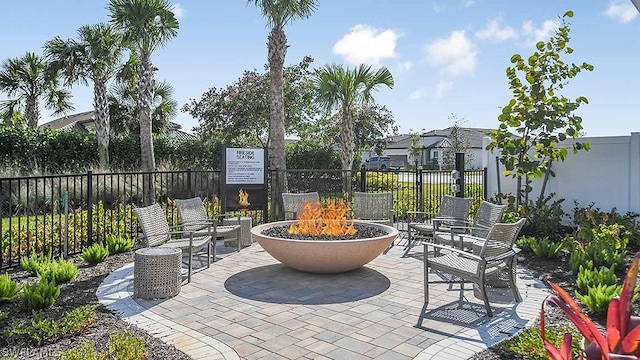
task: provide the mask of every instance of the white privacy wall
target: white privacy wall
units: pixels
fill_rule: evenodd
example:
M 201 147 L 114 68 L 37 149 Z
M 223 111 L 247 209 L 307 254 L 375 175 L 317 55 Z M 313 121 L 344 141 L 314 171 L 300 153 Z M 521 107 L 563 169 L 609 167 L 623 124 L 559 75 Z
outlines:
M 582 150 L 574 154 L 571 146 L 574 140 L 563 142 L 560 146 L 568 149 L 569 153 L 564 162 L 553 163 L 553 168 L 557 177 L 550 177 L 545 194 L 556 193 L 556 198 L 562 198 L 566 199 L 563 205 L 565 211 L 572 214 L 575 199 L 583 207 L 593 203 L 604 211 L 608 211 L 615 207 L 621 213 L 631 211 L 640 213 L 640 133 L 635 132 L 628 136 L 604 137 L 590 137 L 580 138 L 580 142 L 591 142 L 591 149 L 587 151 Z M 483 156 L 483 166 L 488 168 L 488 195 L 492 196 L 498 193 L 498 175 L 500 179 L 500 188 L 502 193 L 506 194 L 510 193 L 515 195 L 516 179 L 502 175 L 505 166 L 498 162 L 500 176 L 497 172 L 496 154 L 484 149 Z M 533 181 L 533 190 L 530 194 L 530 200 L 536 200 L 542 183 L 542 179 Z M 487 136 L 483 141 L 483 149 L 491 141 Z

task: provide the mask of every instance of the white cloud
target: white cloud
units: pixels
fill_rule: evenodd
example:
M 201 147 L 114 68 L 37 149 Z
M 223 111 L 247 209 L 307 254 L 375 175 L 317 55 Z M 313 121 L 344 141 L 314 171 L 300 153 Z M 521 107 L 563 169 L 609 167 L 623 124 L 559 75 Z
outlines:
M 423 98 L 427 96 L 428 94 L 428 92 L 422 89 L 417 89 L 415 90 L 409 94 L 409 99 L 414 100 L 418 100 Z
M 185 15 L 186 11 L 179 3 L 177 3 L 172 6 L 171 10 L 174 14 L 177 19 L 179 19 L 183 17 Z
M 538 28 L 535 27 L 534 23 L 530 20 L 523 22 L 522 29 L 522 34 L 527 38 L 526 42 L 529 44 L 534 44 L 540 41 L 547 41 L 555 31 L 560 25 L 560 22 L 557 20 L 545 20 L 542 25 Z
M 505 26 L 501 27 L 500 20 L 499 18 L 495 18 L 495 19 L 488 21 L 485 27 L 479 31 L 476 32 L 475 35 L 478 39 L 485 40 L 492 40 L 500 42 L 510 39 L 514 39 L 518 37 L 518 33 L 510 26 Z
M 624 24 L 633 21 L 638 15 L 638 11 L 630 1 L 626 1 L 622 2 L 618 0 L 613 0 L 603 14 L 619 22 Z
M 440 81 L 436 86 L 436 99 L 440 99 L 444 94 L 444 93 L 453 88 L 453 82 L 449 81 Z
M 443 72 L 453 75 L 458 75 L 475 71 L 476 65 L 476 58 L 477 54 L 475 50 L 475 46 L 466 36 L 464 31 L 453 31 L 448 38 L 438 39 L 431 43 L 425 46 L 425 51 L 427 55 L 427 61 L 436 66 L 443 66 Z
M 344 56 L 349 63 L 356 65 L 362 63 L 373 65 L 378 65 L 382 59 L 396 57 L 395 49 L 397 40 L 400 35 L 390 29 L 376 29 L 368 25 L 363 24 L 359 24 L 350 29 L 351 30 L 333 45 L 333 52 L 338 55 Z
M 471 7 L 473 4 L 474 6 L 475 1 L 473 0 L 463 0 L 462 2 L 462 6 L 466 8 Z
M 399 74 L 407 72 L 411 70 L 413 66 L 413 63 L 409 61 L 406 61 L 402 62 L 398 62 L 396 66 L 396 73 Z

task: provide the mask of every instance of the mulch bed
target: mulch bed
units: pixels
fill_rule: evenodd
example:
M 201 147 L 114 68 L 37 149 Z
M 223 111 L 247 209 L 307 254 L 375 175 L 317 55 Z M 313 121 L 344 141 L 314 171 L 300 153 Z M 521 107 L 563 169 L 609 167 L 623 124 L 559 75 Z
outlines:
M 147 359 L 191 359 L 186 354 L 139 329 L 129 324 L 100 305 L 96 310 L 97 318 L 94 324 L 76 335 L 60 339 L 52 343 L 48 343 L 38 347 L 35 342 L 29 338 L 24 337 L 9 339 L 0 331 L 0 359 L 4 355 L 17 355 L 17 359 L 52 359 L 60 352 L 79 346 L 86 341 L 93 341 L 97 351 L 106 351 L 110 333 L 116 333 L 123 329 L 130 330 L 137 337 L 145 340 L 145 346 L 149 350 Z M 96 290 L 106 276 L 126 264 L 133 262 L 133 251 L 108 257 L 104 262 L 94 266 L 87 266 L 75 257 L 71 257 L 79 267 L 78 277 L 70 283 L 62 285 L 60 295 L 53 307 L 44 311 L 47 316 L 57 319 L 64 313 L 84 305 L 99 304 L 96 294 Z M 13 321 L 26 322 L 32 320 L 32 314 L 24 309 L 19 299 L 8 302 L 0 303 L 0 311 L 10 313 L 7 317 L 0 321 L 0 330 L 9 329 Z M 26 272 L 18 268 L 9 271 L 11 278 L 22 283 L 33 283 L 38 279 L 31 276 Z

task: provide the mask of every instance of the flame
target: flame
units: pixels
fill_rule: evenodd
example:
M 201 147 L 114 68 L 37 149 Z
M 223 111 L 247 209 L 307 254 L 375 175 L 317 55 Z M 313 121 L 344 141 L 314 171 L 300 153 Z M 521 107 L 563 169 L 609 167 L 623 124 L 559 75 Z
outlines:
M 297 235 L 324 236 L 330 236 L 353 235 L 358 231 L 355 229 L 353 220 L 346 219 L 350 209 L 344 201 L 336 202 L 329 202 L 326 206 L 322 206 L 319 201 L 312 203 L 306 201 L 301 212 L 299 213 L 297 222 L 290 225 L 287 233 Z
M 248 200 L 249 196 L 249 194 L 245 191 L 242 189 L 240 189 L 239 192 L 239 198 L 238 205 L 241 207 L 248 207 L 250 204 Z

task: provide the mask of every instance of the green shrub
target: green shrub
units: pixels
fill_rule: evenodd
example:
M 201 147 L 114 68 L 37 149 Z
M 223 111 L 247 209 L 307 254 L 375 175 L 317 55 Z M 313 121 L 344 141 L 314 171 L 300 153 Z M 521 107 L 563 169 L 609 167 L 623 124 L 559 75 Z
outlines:
M 6 272 L 4 275 L 0 275 L 0 302 L 14 299 L 20 291 L 20 287 L 18 286 L 17 282 L 12 280 Z
M 587 288 L 587 292 L 584 296 L 577 291 L 575 291 L 576 297 L 593 313 L 600 316 L 605 316 L 610 302 L 614 297 L 619 296 L 622 290 L 622 286 L 616 285 L 605 285 L 602 284 Z
M 58 285 L 69 282 L 77 277 L 78 273 L 78 268 L 72 261 L 63 259 L 61 259 L 51 262 L 48 267 L 42 267 L 40 272 L 38 275 L 40 279 L 45 279 Z
M 31 322 L 21 323 L 14 321 L 10 328 L 4 330 L 4 334 L 10 339 L 21 336 L 25 336 L 32 339 L 40 346 L 45 342 L 50 342 L 61 336 L 77 333 L 90 326 L 95 322 L 97 305 L 85 305 L 65 313 L 58 322 L 47 316 L 41 311 L 32 311 L 32 318 Z
M 60 294 L 60 289 L 54 282 L 50 282 L 45 279 L 43 279 L 32 285 L 25 285 L 22 292 L 20 293 L 20 297 L 25 308 L 29 310 L 42 309 L 48 308 L 52 306 L 57 298 Z
M 88 264 L 93 265 L 97 264 L 105 260 L 109 253 L 108 249 L 104 245 L 97 243 L 82 251 L 80 258 Z
M 5 319 L 8 315 L 8 312 L 0 311 L 0 320 L 1 320 Z
M 520 355 L 526 359 L 537 360 L 545 360 L 549 359 L 540 335 L 540 330 L 537 328 L 529 328 L 510 339 L 503 341 L 500 345 L 507 351 Z M 582 341 L 582 336 L 572 327 L 567 326 L 563 327 L 545 327 L 545 334 L 548 340 L 558 348 L 562 343 L 565 332 L 571 332 L 573 336 L 573 358 L 577 358 L 582 355 L 579 349 Z
M 120 236 L 114 235 L 107 235 L 105 239 L 106 239 L 106 243 L 109 255 L 113 255 L 118 253 L 122 253 L 128 251 L 133 248 L 134 244 L 134 239 L 127 236 L 121 235 Z
M 33 253 L 28 257 L 21 257 L 20 261 L 22 269 L 28 272 L 33 276 L 37 276 L 44 268 L 48 267 L 51 261 L 51 254 L 49 253 L 48 255 L 42 254 Z
M 532 244 L 538 241 L 535 238 L 531 237 L 520 237 L 522 238 L 516 240 L 516 246 L 522 250 L 523 251 L 532 251 Z
M 110 334 L 109 351 L 111 358 L 122 360 L 137 360 L 146 358 L 148 350 L 145 346 L 143 339 L 139 339 L 129 331 L 125 330 L 121 330 L 119 333 L 115 334 L 114 333 Z
M 56 360 L 99 360 L 104 359 L 104 356 L 96 351 L 94 346 L 92 342 L 86 341 L 78 348 L 73 348 L 67 351 L 61 352 L 57 355 Z
M 32 311 L 33 318 L 30 322 L 22 323 L 17 322 L 15 319 L 9 329 L 5 329 L 3 332 L 8 339 L 25 336 L 35 341 L 38 346 L 40 346 L 45 342 L 53 338 L 61 332 L 55 321 L 47 316 L 41 311 Z
M 531 251 L 537 256 L 541 258 L 547 259 L 551 259 L 557 256 L 558 252 L 564 247 L 564 241 L 556 242 L 552 241 L 547 237 L 545 237 L 541 240 L 532 242 L 530 245 Z
M 584 268 L 583 266 L 580 266 L 577 277 L 577 285 L 581 290 L 586 291 L 591 287 L 599 285 L 615 285 L 617 282 L 617 278 L 613 266 L 608 269 L 604 267 L 599 268 L 599 270 L 595 269 Z
M 572 247 L 571 254 L 569 261 L 570 267 L 574 274 L 578 274 L 581 267 L 583 267 L 586 269 L 592 269 L 594 266 L 592 260 L 588 259 L 584 249 L 581 245 Z
M 79 332 L 84 329 L 90 327 L 95 321 L 97 317 L 96 312 L 98 305 L 84 305 L 65 313 L 60 321 L 59 326 L 65 334 L 70 334 Z
M 111 333 L 108 345 L 108 354 L 97 352 L 93 343 L 89 341 L 84 342 L 79 348 L 75 348 L 58 354 L 56 360 L 105 360 L 109 359 L 118 360 L 137 360 L 146 359 L 149 350 L 144 346 L 144 340 L 136 338 L 130 331 L 122 330 L 118 334 Z

